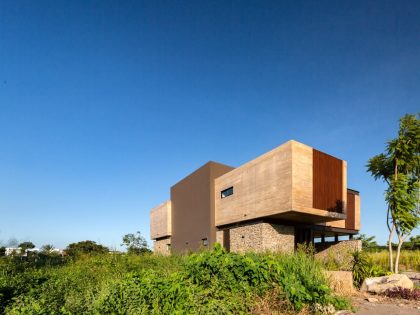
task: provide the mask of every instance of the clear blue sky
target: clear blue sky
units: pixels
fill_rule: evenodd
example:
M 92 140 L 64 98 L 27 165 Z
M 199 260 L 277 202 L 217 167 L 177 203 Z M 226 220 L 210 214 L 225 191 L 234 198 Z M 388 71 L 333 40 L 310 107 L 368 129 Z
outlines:
M 29 1 L 1 0 L 0 7 L 0 237 L 4 244 L 11 238 L 33 241 L 38 247 L 49 242 L 62 248 L 71 242 L 89 239 L 111 246 L 119 246 L 123 234 L 139 230 L 149 238 L 149 208 L 169 198 L 169 187 L 193 170 L 212 159 L 235 167 L 290 139 L 295 139 L 348 161 L 348 186 L 361 191 L 362 201 L 362 232 L 375 236 L 383 244 L 387 236 L 382 184 L 374 181 L 366 171 L 365 165 L 369 157 L 382 152 L 385 142 L 395 135 L 400 115 L 420 111 L 420 3 L 416 1 L 290 1 Z

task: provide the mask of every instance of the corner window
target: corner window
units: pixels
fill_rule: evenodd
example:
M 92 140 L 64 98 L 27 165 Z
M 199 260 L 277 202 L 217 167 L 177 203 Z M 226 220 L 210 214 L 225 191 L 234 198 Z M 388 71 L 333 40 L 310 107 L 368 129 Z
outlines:
M 221 192 L 221 197 L 222 199 L 227 197 L 231 195 L 233 195 L 233 187 L 230 187 L 222 191 Z

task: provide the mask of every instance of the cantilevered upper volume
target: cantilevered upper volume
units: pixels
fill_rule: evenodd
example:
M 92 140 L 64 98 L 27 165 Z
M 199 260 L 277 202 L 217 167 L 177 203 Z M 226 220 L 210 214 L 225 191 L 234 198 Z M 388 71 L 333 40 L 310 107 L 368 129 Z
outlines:
M 341 160 L 296 141 L 292 140 L 236 168 L 213 162 L 207 163 L 171 187 L 171 200 L 165 202 L 151 211 L 151 238 L 155 240 L 155 250 L 163 253 L 172 251 L 179 252 L 211 246 L 217 241 L 230 250 L 238 251 L 249 250 L 292 250 L 298 242 L 313 242 L 315 237 L 335 236 L 337 240 L 339 235 L 354 235 L 360 228 L 360 199 L 358 191 L 347 189 L 347 162 Z
M 345 207 L 347 200 L 346 162 L 318 151 L 308 146 L 292 140 L 221 176 L 215 180 L 215 190 L 221 192 L 230 189 L 231 195 L 225 196 L 215 195 L 215 220 L 216 226 L 221 226 L 259 218 L 267 218 L 309 223 L 317 223 L 337 220 L 346 218 Z

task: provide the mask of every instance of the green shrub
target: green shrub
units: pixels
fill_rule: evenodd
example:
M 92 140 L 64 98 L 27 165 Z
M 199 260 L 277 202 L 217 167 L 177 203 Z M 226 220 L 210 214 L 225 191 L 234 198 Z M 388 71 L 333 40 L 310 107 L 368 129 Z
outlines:
M 361 251 L 357 251 L 353 253 L 352 270 L 354 287 L 360 288 L 365 278 L 373 277 L 382 276 L 386 274 L 386 273 L 380 266 L 375 264 L 372 260 L 367 253 Z
M 274 294 L 286 303 L 276 303 L 298 311 L 307 306 L 316 304 L 323 305 L 332 305 L 339 309 L 348 308 L 348 302 L 333 295 L 324 277 L 322 268 L 311 256 L 301 252 L 291 255 L 257 254 L 252 253 L 242 254 L 228 253 L 218 245 L 214 250 L 191 254 L 186 256 L 124 255 L 107 254 L 90 256 L 85 255 L 66 261 L 65 265 L 55 266 L 32 266 L 25 269 L 14 269 L 7 264 L 9 272 L 6 277 L 0 277 L 0 304 L 6 314 L 202 314 L 246 314 L 251 312 L 259 301 Z

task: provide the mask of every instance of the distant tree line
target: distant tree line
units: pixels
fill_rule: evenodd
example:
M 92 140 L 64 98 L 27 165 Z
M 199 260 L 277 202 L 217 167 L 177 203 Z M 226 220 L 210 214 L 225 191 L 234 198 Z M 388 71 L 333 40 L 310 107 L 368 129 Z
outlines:
M 79 255 L 88 254 L 102 254 L 110 252 L 109 248 L 90 240 L 87 240 L 69 244 L 63 251 L 64 256 L 74 257 Z M 62 255 L 55 250 L 53 245 L 48 244 L 41 247 L 40 251 L 36 252 L 29 251 L 35 248 L 35 246 L 31 241 L 26 241 L 18 244 L 16 252 L 11 253 L 11 256 L 19 257 L 40 258 L 47 256 L 60 256 Z M 136 233 L 130 233 L 123 236 L 121 245 L 126 247 L 127 253 L 133 255 L 139 255 L 152 252 L 149 248 L 146 240 L 138 230 Z M 0 256 L 6 256 L 6 246 L 0 246 Z
M 365 234 L 361 234 L 358 236 L 354 238 L 362 241 L 362 244 L 363 250 L 370 251 L 377 251 L 384 250 L 388 249 L 388 244 L 384 245 L 379 245 L 375 240 L 375 236 L 368 236 Z M 404 242 L 401 247 L 401 249 L 408 250 L 420 250 L 420 235 L 416 235 L 418 236 L 412 236 L 409 240 Z M 392 243 L 391 245 L 393 249 L 397 249 L 398 245 L 397 243 Z

